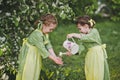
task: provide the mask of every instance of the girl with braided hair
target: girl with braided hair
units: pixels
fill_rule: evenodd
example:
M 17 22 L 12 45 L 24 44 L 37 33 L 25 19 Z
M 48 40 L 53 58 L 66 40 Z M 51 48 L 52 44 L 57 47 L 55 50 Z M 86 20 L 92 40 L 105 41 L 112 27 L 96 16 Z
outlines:
M 85 16 L 78 17 L 76 21 L 77 27 L 80 32 L 81 33 L 71 33 L 67 35 L 67 38 L 78 38 L 79 40 L 78 39 L 79 45 L 79 53 L 81 53 L 86 47 L 88 51 L 85 58 L 85 72 L 86 80 L 110 80 L 109 71 L 107 60 L 107 59 L 106 46 L 104 43 L 103 45 L 98 31 L 95 27 L 94 29 L 95 21 L 88 16 L 87 15 L 83 15 Z M 68 55 L 72 55 L 69 51 L 65 53 Z
M 23 44 L 20 51 L 19 58 L 19 65 L 18 72 L 16 78 L 16 80 L 39 80 L 40 73 L 42 66 L 42 58 L 46 58 L 48 57 L 52 60 L 57 64 L 62 65 L 63 63 L 61 58 L 56 56 L 56 54 L 55 54 L 51 44 L 49 38 L 48 34 L 54 30 L 56 28 L 57 24 L 57 19 L 51 14 L 46 14 L 42 16 L 41 17 L 41 18 L 34 23 L 36 24 L 38 28 L 31 33 L 27 38 L 23 40 Z

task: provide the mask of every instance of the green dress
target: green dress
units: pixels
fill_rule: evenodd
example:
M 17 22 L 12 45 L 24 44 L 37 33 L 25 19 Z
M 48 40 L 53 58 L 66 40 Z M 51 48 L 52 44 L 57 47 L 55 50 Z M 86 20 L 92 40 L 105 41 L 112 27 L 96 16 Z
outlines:
M 104 44 L 102 44 L 99 33 L 97 30 L 98 29 L 92 28 L 94 29 L 91 29 L 90 33 L 86 34 L 81 34 L 82 36 L 79 40 L 80 47 L 79 52 L 80 54 L 86 47 L 88 50 L 88 51 L 85 58 L 85 72 L 86 80 L 110 80 L 109 70 L 107 60 L 107 55 L 105 47 L 106 49 L 106 45 Z
M 49 55 L 48 49 L 52 48 L 52 46 L 49 40 L 48 35 L 43 35 L 42 31 L 41 31 L 37 29 L 31 33 L 29 37 L 23 40 L 23 44 L 21 50 L 20 49 L 19 62 L 19 66 L 18 73 L 16 77 L 16 80 L 39 80 L 40 72 L 42 67 L 42 63 L 41 59 L 44 58 L 48 57 Z

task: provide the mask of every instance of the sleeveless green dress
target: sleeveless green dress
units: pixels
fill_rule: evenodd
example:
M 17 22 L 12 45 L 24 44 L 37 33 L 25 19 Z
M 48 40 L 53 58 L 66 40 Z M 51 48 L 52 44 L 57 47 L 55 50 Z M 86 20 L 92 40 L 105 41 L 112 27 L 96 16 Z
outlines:
M 85 35 L 86 34 L 81 34 L 82 36 L 79 40 L 80 47 L 79 52 L 80 54 L 86 47 L 88 50 L 88 51 L 85 58 L 85 72 L 86 80 L 110 80 L 109 70 L 107 60 L 107 55 L 105 47 L 106 49 L 106 45 L 104 44 L 102 44 L 99 33 L 97 30 L 98 29 L 92 28 L 94 29 L 91 29 L 90 33 L 89 33 Z
M 50 48 L 52 48 L 52 46 L 49 40 L 48 35 L 43 35 L 42 31 L 41 31 L 38 29 L 37 29 L 31 33 L 29 37 L 23 40 L 23 44 L 21 50 L 20 49 L 19 60 L 19 66 L 18 73 L 16 77 L 16 80 L 39 80 L 40 73 L 42 66 L 42 58 L 47 58 L 49 56 L 49 52 L 47 50 Z

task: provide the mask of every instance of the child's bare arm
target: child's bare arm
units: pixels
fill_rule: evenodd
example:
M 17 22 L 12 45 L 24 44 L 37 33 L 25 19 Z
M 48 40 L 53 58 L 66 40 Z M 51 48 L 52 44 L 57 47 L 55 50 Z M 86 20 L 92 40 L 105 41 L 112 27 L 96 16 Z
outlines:
M 77 33 L 71 33 L 67 35 L 67 38 L 74 38 L 72 37 L 77 38 L 81 38 L 81 34 Z

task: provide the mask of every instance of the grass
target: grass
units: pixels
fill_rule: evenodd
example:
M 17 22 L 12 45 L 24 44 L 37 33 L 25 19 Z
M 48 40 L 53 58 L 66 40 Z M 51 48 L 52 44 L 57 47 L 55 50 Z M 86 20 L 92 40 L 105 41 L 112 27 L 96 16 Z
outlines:
M 106 48 L 108 56 L 108 62 L 110 70 L 110 74 L 111 80 L 119 80 L 120 78 L 120 63 L 119 65 L 120 57 L 119 59 L 120 55 L 120 40 L 119 42 L 120 38 L 120 25 L 119 27 L 120 23 L 119 22 L 105 21 L 103 21 L 99 22 L 101 21 L 97 22 L 96 27 L 100 33 L 102 41 L 107 44 L 107 48 Z M 61 77 L 65 77 L 61 79 L 63 80 L 85 80 L 84 69 L 84 61 L 85 55 L 84 53 L 80 55 L 76 55 L 69 57 L 64 56 L 63 59 L 65 65 L 62 68 L 58 66 L 53 69 L 58 69 L 60 70 L 62 75 L 61 76 Z M 58 55 L 60 51 L 63 51 L 64 53 L 65 50 L 62 45 L 64 40 L 66 39 L 66 35 L 69 33 L 74 32 L 78 32 L 78 31 L 74 24 L 70 23 L 72 24 L 60 24 L 54 32 L 50 34 L 51 41 L 54 49 L 57 55 Z M 49 67 L 51 66 L 46 66 Z M 65 75 L 67 76 L 62 76 Z M 52 71 L 52 68 L 51 69 Z

